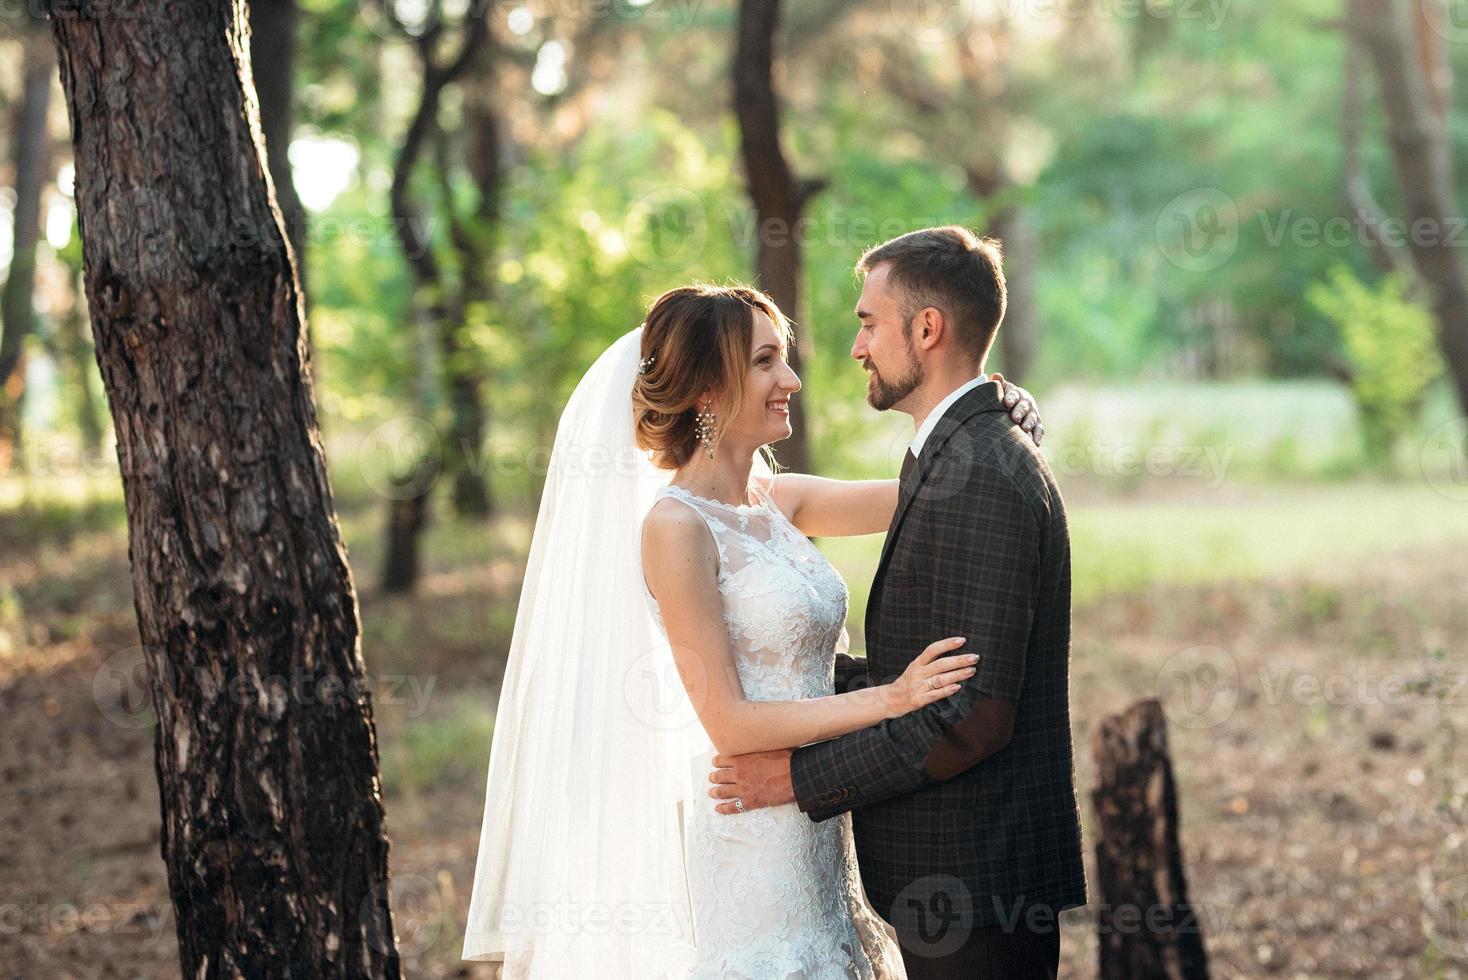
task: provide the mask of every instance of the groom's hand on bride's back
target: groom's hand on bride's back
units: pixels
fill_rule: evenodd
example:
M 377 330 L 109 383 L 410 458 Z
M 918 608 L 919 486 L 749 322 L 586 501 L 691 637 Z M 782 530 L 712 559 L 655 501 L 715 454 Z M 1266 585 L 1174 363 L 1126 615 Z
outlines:
M 1000 383 L 1002 402 L 1011 409 L 1010 415 L 1013 421 L 1019 424 L 1023 430 L 1029 433 L 1037 446 L 1041 444 L 1045 430 L 1034 397 L 1025 389 L 1004 379 L 1001 373 L 995 372 L 990 375 L 990 379 Z

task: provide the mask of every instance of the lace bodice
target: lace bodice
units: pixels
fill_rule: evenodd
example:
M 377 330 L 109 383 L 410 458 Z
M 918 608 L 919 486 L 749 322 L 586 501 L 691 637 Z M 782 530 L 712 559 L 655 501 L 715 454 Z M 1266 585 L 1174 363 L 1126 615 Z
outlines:
M 821 697 L 832 693 L 835 652 L 845 652 L 849 644 L 845 626 L 849 595 L 844 581 L 820 551 L 789 522 L 757 479 L 750 485 L 757 502 L 738 506 L 704 498 L 672 484 L 659 489 L 657 497 L 672 496 L 694 509 L 708 525 L 719 555 L 718 586 L 723 597 L 725 623 L 735 647 L 736 664 L 746 696 L 752 700 L 777 700 Z M 661 622 L 656 603 L 652 602 L 653 615 Z
M 730 815 L 718 814 L 711 799 L 686 814 L 688 874 L 695 923 L 698 966 L 692 980 L 897 980 L 905 975 L 895 939 L 867 901 L 858 874 L 849 813 L 816 824 L 792 803 Z M 836 652 L 845 650 L 848 592 L 843 578 L 776 506 L 766 484 L 756 477 L 749 491 L 755 502 L 737 506 L 705 498 L 670 484 L 659 489 L 657 497 L 672 496 L 697 512 L 709 529 L 719 554 L 718 586 L 741 685 L 750 700 L 802 700 L 832 695 Z M 657 603 L 647 594 L 654 615 L 662 627 Z

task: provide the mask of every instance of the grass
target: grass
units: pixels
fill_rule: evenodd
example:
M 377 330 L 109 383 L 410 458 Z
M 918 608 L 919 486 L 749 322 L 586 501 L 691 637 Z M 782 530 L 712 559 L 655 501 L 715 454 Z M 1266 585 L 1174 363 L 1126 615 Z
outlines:
M 1468 508 L 1421 483 L 1359 483 L 1228 489 L 1211 492 L 1201 491 L 1180 499 L 1102 498 L 1069 504 L 1073 560 L 1073 603 L 1079 605 L 1113 595 L 1163 586 L 1257 579 L 1266 575 L 1304 571 L 1330 564 L 1363 562 L 1375 553 L 1468 539 Z M 865 595 L 881 555 L 882 536 L 821 540 L 820 547 L 845 577 L 852 592 L 850 619 L 854 638 L 865 615 Z
M 383 788 L 390 794 L 408 796 L 446 786 L 462 787 L 467 792 L 482 792 L 486 772 L 483 765 L 486 749 L 493 736 L 493 714 L 479 698 L 452 695 L 446 699 L 435 697 L 427 703 L 443 705 L 430 715 L 412 717 L 410 712 L 400 712 L 378 707 Z

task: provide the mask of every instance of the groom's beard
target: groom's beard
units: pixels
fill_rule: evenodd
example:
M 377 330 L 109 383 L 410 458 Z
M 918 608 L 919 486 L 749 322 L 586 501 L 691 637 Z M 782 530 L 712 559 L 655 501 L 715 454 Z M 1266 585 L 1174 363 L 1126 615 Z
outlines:
M 868 361 L 867 368 L 870 373 L 867 400 L 872 407 L 880 411 L 888 410 L 909 396 L 923 382 L 923 372 L 920 364 L 913 355 L 915 351 L 909 350 L 909 361 L 903 374 L 887 377 L 880 373 L 872 362 Z

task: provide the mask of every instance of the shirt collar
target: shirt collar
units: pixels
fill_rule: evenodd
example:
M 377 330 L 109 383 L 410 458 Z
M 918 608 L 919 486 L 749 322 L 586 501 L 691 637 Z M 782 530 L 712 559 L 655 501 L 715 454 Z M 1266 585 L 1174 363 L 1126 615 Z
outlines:
M 917 430 L 914 438 L 910 446 L 910 450 L 915 458 L 919 457 L 925 443 L 944 414 L 961 396 L 989 379 L 982 375 L 972 379 L 950 393 L 934 407 Z

